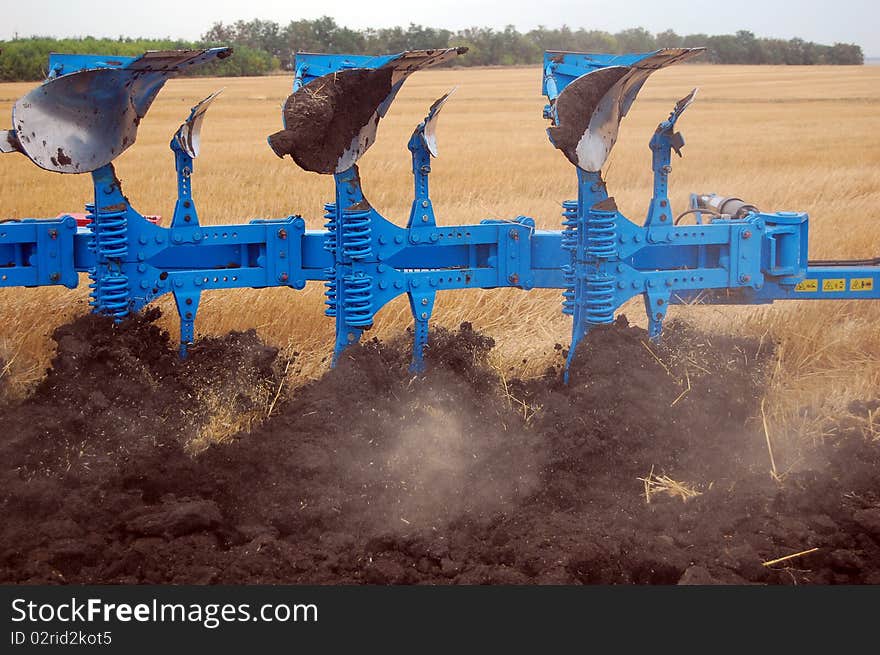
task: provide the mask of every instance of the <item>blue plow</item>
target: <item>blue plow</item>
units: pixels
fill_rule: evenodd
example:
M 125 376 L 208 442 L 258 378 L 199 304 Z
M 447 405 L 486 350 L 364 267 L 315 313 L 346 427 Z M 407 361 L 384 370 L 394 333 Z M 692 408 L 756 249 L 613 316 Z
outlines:
M 738 198 L 692 193 L 690 207 L 676 216 L 667 197 L 672 151 L 680 155 L 685 141 L 675 126 L 696 95 L 696 89 L 680 100 L 651 136 L 653 191 L 644 220 L 637 223 L 622 215 L 607 190 L 601 171 L 617 139 L 619 126 L 652 71 L 698 56 L 702 49 L 669 49 L 643 54 L 612 55 L 548 52 L 544 56 L 542 89 L 549 102 L 544 110 L 550 141 L 575 167 L 577 198 L 562 201 L 562 230 L 537 230 L 534 218 L 523 216 L 463 225 L 438 225 L 429 191 L 431 159 L 437 155 L 437 121 L 450 94 L 437 99 L 409 139 L 414 185 L 412 208 L 404 226 L 386 218 L 370 204 L 363 191 L 357 163 L 375 141 L 379 124 L 408 76 L 421 69 L 454 60 L 465 48 L 413 51 L 378 57 L 300 53 L 296 58 L 293 90 L 282 111 L 282 130 L 268 137 L 269 146 L 280 157 L 290 156 L 302 169 L 333 176 L 336 194 L 325 206 L 325 231 L 307 230 L 300 215 L 233 225 L 201 225 L 191 186 L 202 121 L 216 93 L 196 105 L 170 141 L 179 184 L 175 211 L 168 228 L 149 223 L 126 199 L 111 162 L 135 142 L 138 126 L 167 79 L 194 67 L 232 54 L 228 47 L 194 51 L 151 52 L 137 58 L 53 54 L 48 80 L 14 104 L 11 129 L 0 133 L 0 151 L 25 155 L 41 168 L 63 174 L 91 174 L 95 200 L 85 208 L 91 223 L 80 227 L 74 218 L 6 220 L 0 224 L 0 286 L 77 286 L 80 272 L 89 275 L 92 310 L 121 321 L 165 293 L 173 294 L 180 317 L 181 356 L 195 337 L 194 324 L 203 290 L 283 286 L 301 290 L 311 280 L 325 285 L 326 314 L 335 321 L 334 362 L 371 327 L 376 313 L 393 298 L 407 293 L 415 325 L 412 370 L 422 372 L 431 316 L 437 292 L 469 288 L 560 288 L 563 313 L 573 316 L 570 358 L 590 327 L 612 322 L 618 307 L 635 296 L 643 296 L 651 338 L 659 338 L 669 304 L 759 304 L 782 300 L 880 299 L 880 260 L 812 262 L 808 257 L 808 215 L 801 212 L 766 212 Z

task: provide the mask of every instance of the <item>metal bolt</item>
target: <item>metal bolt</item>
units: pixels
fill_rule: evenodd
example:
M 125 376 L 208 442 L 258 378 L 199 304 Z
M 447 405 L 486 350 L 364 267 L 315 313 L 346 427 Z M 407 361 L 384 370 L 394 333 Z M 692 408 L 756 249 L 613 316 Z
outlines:
M 429 206 L 429 202 L 427 200 L 423 200 L 422 203 L 422 207 L 426 208 Z
M 58 235 L 58 231 L 54 229 L 50 229 L 48 233 L 51 239 L 57 239 Z
M 662 299 L 658 299 L 656 304 L 659 306 L 661 306 L 664 304 L 664 300 Z
M 280 274 L 278 278 L 280 282 L 285 283 L 288 281 L 289 278 L 288 273 L 284 272 Z
M 54 272 L 50 274 L 50 279 L 52 282 L 56 282 L 61 279 L 60 278 L 60 273 L 56 272 Z
M 277 235 L 279 239 L 283 240 L 287 238 L 287 231 L 283 228 L 278 230 Z
M 509 237 L 513 240 L 515 241 L 519 240 L 519 235 L 518 231 L 514 229 L 510 229 L 509 232 Z
M 193 314 L 190 312 L 186 312 L 185 318 L 189 320 L 190 320 L 193 318 Z
M 746 283 L 750 282 L 751 278 L 751 276 L 746 274 L 744 274 L 740 276 L 740 280 L 742 283 Z
M 662 207 L 666 207 L 667 205 L 667 201 L 665 200 L 661 200 L 660 202 L 660 206 Z
M 749 239 L 753 236 L 752 235 L 751 231 L 747 230 L 742 233 L 742 238 L 745 239 Z
M 665 214 L 661 214 L 659 218 L 660 218 L 661 222 L 665 222 L 667 219 L 667 215 Z
M 428 318 L 428 316 L 427 312 L 422 312 L 421 317 L 424 320 Z
M 426 298 L 422 298 L 421 300 L 421 304 L 424 306 L 426 306 L 428 303 L 428 299 Z
M 509 282 L 514 285 L 518 285 L 519 283 L 519 278 L 518 274 L 514 273 L 515 274 L 511 274 L 508 278 Z
M 423 221 L 421 222 L 427 223 L 429 219 L 430 218 L 426 215 L 422 215 L 421 220 Z
M 185 303 L 188 305 L 192 305 L 193 301 L 192 302 L 192 298 L 186 298 Z
M 192 217 L 190 217 L 192 216 L 188 214 L 184 216 L 184 221 L 186 222 L 190 222 Z

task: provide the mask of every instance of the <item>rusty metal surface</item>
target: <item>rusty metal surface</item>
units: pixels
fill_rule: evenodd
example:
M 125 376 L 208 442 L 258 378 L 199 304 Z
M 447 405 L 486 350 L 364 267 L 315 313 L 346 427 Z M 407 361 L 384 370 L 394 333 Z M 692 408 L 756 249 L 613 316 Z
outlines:
M 299 166 L 306 170 L 321 173 L 341 172 L 351 168 L 375 141 L 379 121 L 384 116 L 407 77 L 416 71 L 451 60 L 467 49 L 461 48 L 408 51 L 376 69 L 355 68 L 329 73 L 313 80 L 296 90 L 286 101 L 283 113 L 284 130 L 269 136 L 269 144 L 278 156 L 290 155 Z
M 640 90 L 651 73 L 664 67 L 684 61 L 700 54 L 703 48 L 675 48 L 663 50 L 630 66 L 611 66 L 584 74 L 571 83 L 561 92 L 556 100 L 556 124 L 550 128 L 551 139 L 570 161 L 582 169 L 591 172 L 600 172 L 618 137 L 620 121 L 628 112 Z
M 83 173 L 93 171 L 109 163 L 134 143 L 139 124 L 167 79 L 192 67 L 229 54 L 229 49 L 210 49 L 147 53 L 124 68 L 107 68 L 83 70 L 50 79 L 16 102 L 13 108 L 13 126 L 23 153 L 41 168 L 59 173 Z
M 211 104 L 224 90 L 220 89 L 207 97 L 194 106 L 191 110 L 190 115 L 177 131 L 174 138 L 183 151 L 193 158 L 198 157 L 200 149 L 200 133 L 202 124 L 207 111 Z
M 0 152 L 7 153 L 19 151 L 19 146 L 17 136 L 13 130 L 4 131 L 0 129 Z
M 450 97 L 455 93 L 457 86 L 436 100 L 431 106 L 426 117 L 423 135 L 425 144 L 431 156 L 438 157 L 438 145 L 436 132 L 440 112 L 443 107 Z

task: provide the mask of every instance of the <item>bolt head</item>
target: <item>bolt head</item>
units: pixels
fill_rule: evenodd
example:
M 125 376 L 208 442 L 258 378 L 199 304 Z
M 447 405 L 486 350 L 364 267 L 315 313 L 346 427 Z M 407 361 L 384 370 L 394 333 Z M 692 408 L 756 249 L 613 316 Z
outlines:
M 426 306 L 428 303 L 428 299 L 426 298 L 422 298 L 421 300 L 421 304 L 424 306 Z
M 278 280 L 284 283 L 288 282 L 289 277 L 287 273 L 285 272 L 284 272 L 280 274 Z
M 748 230 L 747 230 L 742 233 L 742 238 L 745 239 L 750 239 L 752 236 L 752 232 Z
M 287 231 L 283 228 L 278 230 L 277 235 L 279 239 L 283 240 L 287 238 Z

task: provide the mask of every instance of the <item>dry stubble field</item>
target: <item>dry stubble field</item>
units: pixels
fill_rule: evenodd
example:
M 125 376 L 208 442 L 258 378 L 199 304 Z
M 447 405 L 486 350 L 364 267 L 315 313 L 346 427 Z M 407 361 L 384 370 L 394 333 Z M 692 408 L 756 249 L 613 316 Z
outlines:
M 764 209 L 808 210 L 811 217 L 811 257 L 873 257 L 880 253 L 880 67 L 767 67 L 694 65 L 662 70 L 650 79 L 624 124 L 607 172 L 608 187 L 625 214 L 638 220 L 644 213 L 651 193 L 649 135 L 677 99 L 697 85 L 701 93 L 680 124 L 688 140 L 684 159 L 674 161 L 672 192 L 674 208 L 683 209 L 690 191 L 715 192 L 743 197 Z M 545 229 L 558 226 L 561 201 L 575 195 L 573 167 L 546 141 L 539 68 L 455 69 L 421 72 L 410 79 L 380 127 L 378 142 L 360 162 L 365 191 L 371 202 L 389 218 L 405 223 L 411 197 L 411 177 L 407 138 L 435 97 L 456 85 L 459 91 L 444 110 L 440 128 L 440 157 L 433 166 L 432 189 L 439 222 L 452 224 L 529 214 Z M 207 117 L 193 188 L 203 224 L 219 224 L 300 213 L 312 229 L 322 226 L 322 204 L 332 198 L 331 179 L 299 170 L 289 159 L 277 160 L 264 139 L 280 127 L 280 106 L 292 82 L 287 75 L 261 78 L 171 80 L 140 127 L 138 143 L 115 162 L 127 195 L 141 212 L 171 216 L 176 185 L 168 139 L 194 103 L 220 86 L 226 89 Z M 827 432 L 826 417 L 840 418 L 852 399 L 876 398 L 880 389 L 880 302 L 814 303 L 751 308 L 699 307 L 672 308 L 671 317 L 686 315 L 702 326 L 723 333 L 758 336 L 778 342 L 778 361 L 766 403 L 772 430 L 777 437 L 817 439 Z M 332 321 L 323 317 L 322 286 L 311 283 L 303 293 L 282 289 L 213 292 L 204 296 L 196 329 L 206 335 L 256 326 L 263 339 L 301 352 L 290 372 L 290 387 L 323 371 L 332 345 Z M 559 292 L 503 290 L 440 294 L 434 324 L 454 326 L 465 319 L 497 339 L 496 363 L 524 377 L 544 369 L 556 343 L 567 343 L 569 323 L 560 313 Z M 85 284 L 73 293 L 63 289 L 0 289 L 0 357 L 6 363 L 2 371 L 15 393 L 22 393 L 42 375 L 52 353 L 51 330 L 87 308 Z M 79 211 L 91 192 L 88 177 L 56 175 L 38 169 L 23 157 L 9 155 L 0 160 L 0 217 L 51 217 L 65 211 Z M 375 333 L 382 337 L 405 329 L 409 320 L 406 302 L 400 299 L 378 314 Z M 8 116 L 13 102 L 33 85 L 0 83 L 0 114 Z M 166 327 L 177 330 L 172 304 L 164 300 Z M 643 322 L 640 303 L 626 309 L 631 321 Z M 880 417 L 855 416 L 874 432 Z

